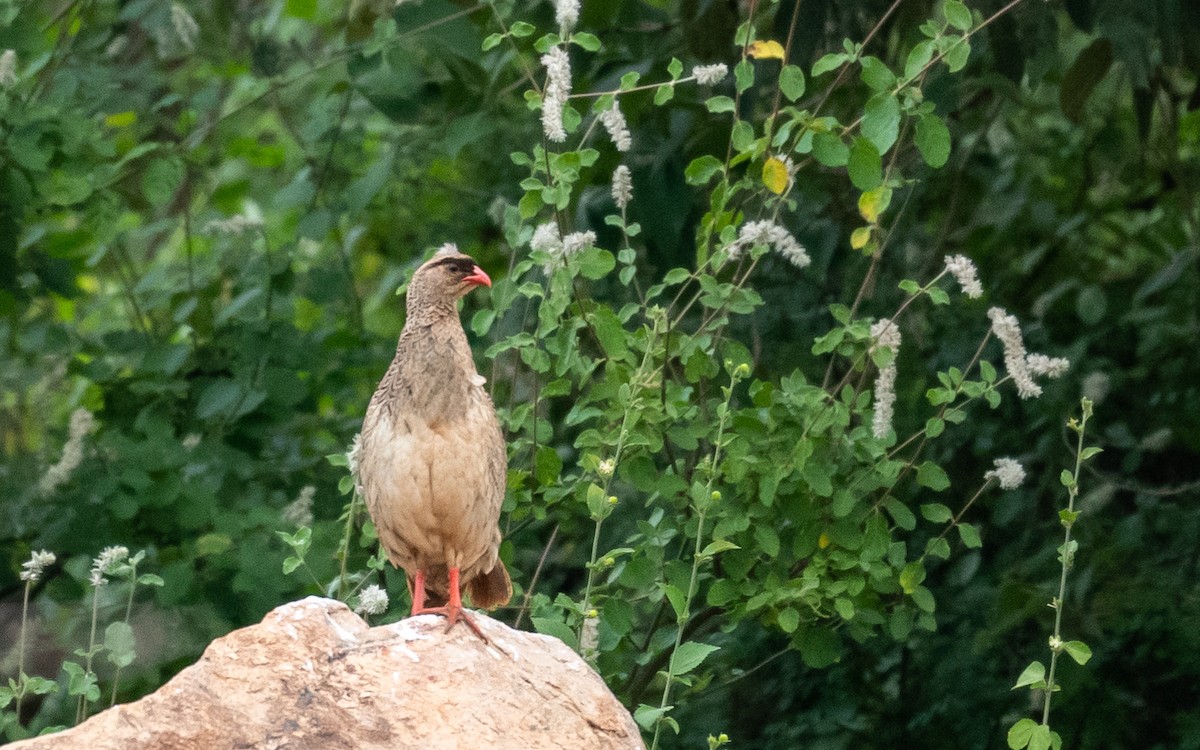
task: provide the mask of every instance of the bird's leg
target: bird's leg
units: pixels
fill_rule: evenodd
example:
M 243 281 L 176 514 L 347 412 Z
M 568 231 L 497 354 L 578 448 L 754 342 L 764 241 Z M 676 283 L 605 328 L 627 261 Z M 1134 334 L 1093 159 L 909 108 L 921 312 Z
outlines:
M 413 590 L 410 592 L 412 596 L 412 604 L 411 615 L 415 615 L 425 608 L 424 604 L 425 598 L 425 575 L 423 570 L 417 570 L 414 576 Z
M 472 618 L 462 606 L 459 582 L 460 572 L 458 567 L 449 567 L 449 600 L 445 606 L 437 607 L 417 607 L 419 595 L 422 606 L 424 602 L 424 574 L 418 571 L 416 578 L 412 615 L 423 614 L 438 614 L 446 617 L 448 621 L 446 632 L 450 631 L 459 620 L 463 621 L 478 637 L 486 643 L 490 642 Z

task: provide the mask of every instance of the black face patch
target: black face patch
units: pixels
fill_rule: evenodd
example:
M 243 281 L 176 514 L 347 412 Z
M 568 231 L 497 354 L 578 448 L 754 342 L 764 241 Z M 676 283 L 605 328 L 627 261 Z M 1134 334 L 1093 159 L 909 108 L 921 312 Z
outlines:
M 475 266 L 474 261 L 468 258 L 460 257 L 446 257 L 433 265 L 445 267 L 449 270 L 457 274 L 465 276 L 471 274 Z

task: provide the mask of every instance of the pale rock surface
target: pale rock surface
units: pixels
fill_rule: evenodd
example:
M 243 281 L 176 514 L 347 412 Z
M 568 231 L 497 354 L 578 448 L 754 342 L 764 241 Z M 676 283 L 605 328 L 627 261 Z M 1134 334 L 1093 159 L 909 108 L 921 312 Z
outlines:
M 241 748 L 336 750 L 490 748 L 585 748 L 630 750 L 643 747 L 637 726 L 596 673 L 560 640 L 518 631 L 478 613 L 473 616 L 491 643 L 486 645 L 461 623 L 445 634 L 445 619 L 428 614 L 372 629 L 341 602 L 312 597 L 274 609 L 260 624 L 237 630 L 211 643 L 198 663 L 186 668 L 156 692 L 133 703 L 116 706 L 65 732 L 11 744 L 12 750 L 127 750 L 134 747 L 161 750 L 213 750 Z

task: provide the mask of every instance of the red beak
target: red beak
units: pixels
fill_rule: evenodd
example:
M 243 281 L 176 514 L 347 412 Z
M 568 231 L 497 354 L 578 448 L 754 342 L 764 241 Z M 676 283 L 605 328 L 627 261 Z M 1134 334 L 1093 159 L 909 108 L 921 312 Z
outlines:
M 474 266 L 470 275 L 464 277 L 464 281 L 474 285 L 482 285 L 491 287 L 492 283 L 490 278 L 479 266 Z

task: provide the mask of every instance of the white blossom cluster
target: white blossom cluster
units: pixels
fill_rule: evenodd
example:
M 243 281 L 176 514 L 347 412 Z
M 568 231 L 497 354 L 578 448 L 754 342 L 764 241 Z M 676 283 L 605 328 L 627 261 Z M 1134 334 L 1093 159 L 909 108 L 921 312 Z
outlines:
M 94 587 L 98 587 L 107 583 L 106 575 L 112 574 L 113 568 L 127 560 L 129 556 L 129 551 L 127 547 L 118 545 L 104 548 L 94 560 L 90 573 L 90 584 Z
M 208 221 L 205 226 L 205 231 L 225 234 L 238 235 L 264 227 L 264 220 L 259 216 L 253 216 L 246 214 L 238 214 L 226 219 L 220 220 L 216 219 Z
M 988 310 L 988 315 L 992 322 L 992 331 L 1001 342 L 1004 348 L 1005 369 L 1017 386 L 1019 397 L 1023 399 L 1040 396 L 1043 388 L 1034 381 L 1034 376 L 1043 376 L 1053 379 L 1061 376 L 1069 369 L 1070 361 L 1064 358 L 1054 358 L 1040 354 L 1027 354 L 1018 319 L 997 306 Z
M 626 208 L 632 197 L 633 190 L 631 173 L 628 167 L 622 164 L 616 167 L 613 174 L 611 193 L 614 201 L 618 208 L 622 210 Z
M 576 25 L 578 21 L 580 12 L 580 0 L 554 0 L 556 20 L 560 29 L 560 34 L 566 36 Z
M 378 615 L 386 612 L 389 602 L 387 591 L 376 584 L 370 584 L 362 589 L 359 595 L 359 602 L 354 611 L 362 615 Z
M 728 68 L 725 64 L 720 63 L 708 65 L 699 65 L 692 68 L 691 75 L 699 85 L 711 86 L 721 82 L 728 74 Z
M 1026 476 L 1023 466 L 1013 458 L 996 458 L 994 462 L 994 468 L 984 474 L 985 481 L 995 479 L 1003 490 L 1015 489 L 1022 484 Z
M 12 49 L 8 49 L 0 54 L 0 87 L 6 88 L 10 88 L 17 83 L 17 77 L 16 73 L 17 65 L 16 51 Z
M 73 412 L 69 423 L 68 437 L 59 460 L 49 468 L 39 482 L 39 490 L 44 495 L 49 495 L 65 483 L 82 461 L 83 453 L 83 441 L 94 425 L 93 415 L 85 409 L 81 408 Z
M 55 562 L 56 557 L 53 553 L 43 550 L 33 552 L 29 560 L 21 565 L 23 569 L 19 576 L 21 580 L 33 583 L 40 579 L 44 569 Z
M 892 428 L 895 399 L 895 382 L 897 374 L 897 356 L 901 341 L 901 334 L 897 325 L 889 318 L 881 318 L 871 326 L 870 334 L 874 342 L 873 348 L 889 349 L 893 354 L 892 361 L 878 373 L 874 390 L 874 411 L 872 423 L 872 435 L 878 439 L 884 439 Z
M 556 223 L 552 221 L 539 225 L 536 229 L 530 241 L 530 249 L 548 252 L 553 256 L 552 262 L 558 258 L 565 258 L 582 251 L 595 245 L 597 237 L 594 231 L 575 232 L 562 236 L 559 231 Z M 547 274 L 552 270 L 552 266 L 547 266 Z
M 769 220 L 750 221 L 742 226 L 737 240 L 729 249 L 730 260 L 735 260 L 753 246 L 768 245 L 798 268 L 804 269 L 812 262 L 805 249 L 788 230 L 777 223 Z
M 310 484 L 302 487 L 297 497 L 281 511 L 281 520 L 285 523 L 299 527 L 311 526 L 313 519 L 312 509 L 316 488 Z
M 600 113 L 598 118 L 610 137 L 619 152 L 627 152 L 632 146 L 632 137 L 625 117 L 619 106 L 619 103 L 614 100 L 612 107 Z
M 542 122 L 544 134 L 549 140 L 559 143 L 565 141 L 567 135 L 563 122 L 563 110 L 571 91 L 571 73 L 569 55 L 561 45 L 552 48 L 539 59 L 547 71 L 547 78 L 542 100 Z
M 947 270 L 953 275 L 966 295 L 972 299 L 980 298 L 983 292 L 982 286 L 977 276 L 977 270 L 973 262 L 964 255 L 949 255 L 944 258 Z

